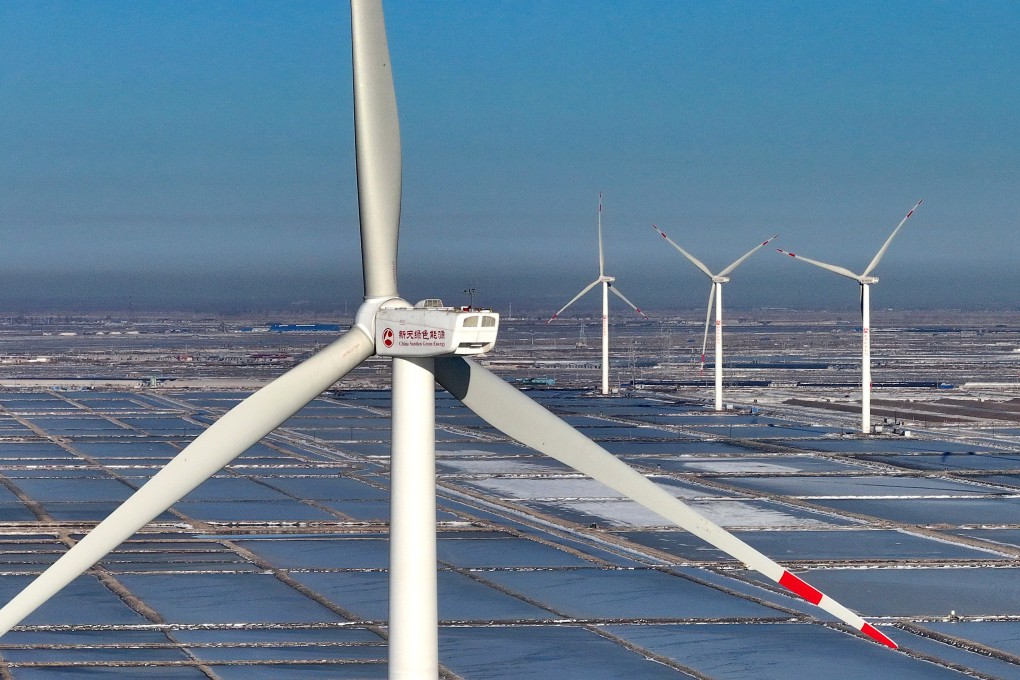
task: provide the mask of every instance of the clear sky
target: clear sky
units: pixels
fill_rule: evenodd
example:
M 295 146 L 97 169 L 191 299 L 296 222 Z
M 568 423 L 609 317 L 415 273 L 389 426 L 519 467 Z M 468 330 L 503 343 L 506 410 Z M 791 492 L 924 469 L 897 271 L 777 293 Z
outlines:
M 410 0 L 386 5 L 405 151 L 400 290 L 409 299 L 438 296 L 465 303 L 464 287 L 477 287 L 480 302 L 551 313 L 596 275 L 596 199 L 603 191 L 607 268 L 631 300 L 648 309 L 701 307 L 709 282 L 653 233 L 653 221 L 712 268 L 721 268 L 768 236 L 779 232 L 778 247 L 860 271 L 917 198 L 926 199 L 875 272 L 883 281 L 872 293 L 874 307 L 1015 307 L 1020 304 L 1017 233 L 1020 210 L 1020 2 L 771 2 Z M 0 2 L 0 309 L 30 304 L 265 308 L 303 305 L 353 309 L 361 297 L 351 104 L 349 16 L 346 2 L 26 1 Z M 726 288 L 728 305 L 854 308 L 858 294 L 852 282 L 781 257 L 769 247 L 747 262 Z

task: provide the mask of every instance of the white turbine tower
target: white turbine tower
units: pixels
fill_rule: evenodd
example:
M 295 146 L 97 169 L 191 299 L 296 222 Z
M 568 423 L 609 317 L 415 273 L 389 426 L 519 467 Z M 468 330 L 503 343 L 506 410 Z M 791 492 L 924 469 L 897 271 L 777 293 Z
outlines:
M 598 278 L 589 284 L 551 317 L 547 323 L 557 318 L 560 314 L 597 285 L 602 284 L 602 369 L 601 392 L 604 396 L 609 394 L 609 328 L 608 305 L 608 292 L 611 291 L 642 316 L 648 317 L 617 289 L 613 284 L 616 278 L 605 274 L 601 219 L 602 213 L 602 196 L 599 192 L 598 209 L 598 239 L 599 273 Z
M 889 236 L 864 271 L 859 275 L 845 268 L 814 260 L 779 249 L 778 252 L 821 268 L 857 281 L 861 288 L 861 302 L 862 362 L 861 375 L 862 393 L 861 431 L 866 434 L 871 431 L 870 397 L 872 384 L 870 360 L 870 286 L 879 282 L 878 277 L 871 276 L 871 272 L 876 268 L 894 238 L 924 199 L 921 199 L 914 205 Z
M 434 397 L 435 381 L 495 428 L 595 479 L 668 519 L 882 644 L 895 648 L 895 643 L 863 619 L 689 507 L 483 367 L 456 354 L 486 351 L 495 339 L 497 314 L 474 311 L 457 311 L 425 304 L 414 307 L 397 297 L 395 269 L 401 184 L 399 129 L 382 9 L 380 0 L 352 0 L 352 19 L 357 165 L 366 298 L 351 329 L 337 341 L 248 397 L 207 429 L 134 494 L 0 610 L 1 636 L 129 537 L 222 468 L 372 355 L 392 356 L 391 538 L 389 638 L 389 678 L 436 678 L 438 674 Z
M 701 358 L 702 368 L 704 368 L 708 331 L 712 315 L 713 298 L 715 303 L 715 411 L 723 410 L 723 346 L 722 342 L 723 328 L 722 299 L 722 284 L 730 281 L 729 275 L 741 264 L 755 252 L 779 236 L 774 235 L 751 250 L 722 270 L 718 274 L 714 274 L 699 260 L 685 250 L 666 235 L 663 231 L 653 224 L 652 227 L 669 243 L 708 277 L 712 283 L 708 300 Z

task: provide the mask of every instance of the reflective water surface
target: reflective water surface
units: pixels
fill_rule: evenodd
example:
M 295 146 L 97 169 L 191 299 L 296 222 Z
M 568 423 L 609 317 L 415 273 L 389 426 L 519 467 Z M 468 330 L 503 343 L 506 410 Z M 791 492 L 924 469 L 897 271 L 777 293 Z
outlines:
M 1020 678 L 1020 482 L 1020 452 L 936 439 L 854 438 L 790 418 L 736 412 L 717 414 L 700 406 L 639 397 L 604 398 L 556 390 L 532 394 L 679 498 L 864 616 L 904 646 L 894 653 L 832 622 L 830 617 L 634 502 L 498 434 L 446 396 L 438 398 L 438 562 L 441 662 L 452 678 L 783 678 L 796 677 L 921 679 L 984 676 Z M 385 678 L 389 561 L 389 396 L 369 390 L 351 390 L 316 400 L 146 528 L 0 641 L 0 671 L 14 680 L 53 678 Z M 10 598 L 244 393 L 148 390 L 137 392 L 0 392 L 0 599 Z

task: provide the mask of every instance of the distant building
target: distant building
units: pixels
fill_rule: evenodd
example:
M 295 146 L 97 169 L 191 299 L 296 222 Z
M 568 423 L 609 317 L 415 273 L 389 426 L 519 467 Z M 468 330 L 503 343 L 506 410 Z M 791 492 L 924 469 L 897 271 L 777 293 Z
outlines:
M 276 332 L 280 333 L 287 332 L 328 332 L 337 333 L 341 331 L 341 326 L 337 324 L 320 323 L 314 324 L 296 324 L 274 323 L 269 325 L 257 326 L 248 326 L 240 328 L 240 332 Z
M 269 328 L 270 332 L 340 332 L 341 328 L 339 324 L 270 324 Z

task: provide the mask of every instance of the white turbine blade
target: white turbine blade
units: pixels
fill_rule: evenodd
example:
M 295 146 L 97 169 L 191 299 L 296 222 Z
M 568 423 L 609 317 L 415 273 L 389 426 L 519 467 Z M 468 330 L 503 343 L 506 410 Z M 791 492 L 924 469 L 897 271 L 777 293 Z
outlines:
M 381 3 L 351 0 L 353 53 L 355 132 L 359 204 L 361 228 L 363 271 L 366 298 L 395 297 L 397 293 L 396 265 L 401 195 L 401 153 L 396 101 Z
M 769 238 L 748 252 L 721 271 L 719 272 L 719 276 L 727 276 L 748 258 L 758 250 L 777 238 L 778 234 Z
M 552 316 L 547 323 L 549 323 L 576 301 L 601 282 L 601 279 L 597 279 L 589 284 Z
M 699 260 L 685 250 L 666 235 L 663 231 L 653 224 L 652 226 L 664 239 L 689 260 L 708 277 L 713 278 L 714 274 Z
M 835 273 L 852 279 L 859 282 L 862 277 L 845 268 L 829 264 L 801 256 L 781 249 L 777 249 L 778 252 L 796 259 L 819 267 Z
M 707 340 L 711 319 L 714 298 L 717 284 L 713 282 L 708 299 L 708 303 L 706 315 L 706 320 L 704 329 L 703 344 L 701 358 L 702 371 L 704 370 L 707 345 Z
M 598 238 L 599 260 L 599 275 L 604 277 L 604 256 L 602 232 L 601 218 L 602 216 L 602 195 L 599 191 L 598 204 Z
M 859 616 L 814 588 L 726 530 L 700 515 L 663 488 L 658 486 L 489 371 L 471 361 L 456 357 L 436 358 L 436 380 L 448 391 L 484 420 L 513 438 L 589 476 L 655 512 L 843 621 L 882 644 L 896 649 L 896 644 Z
M 137 531 L 253 445 L 374 353 L 374 343 L 359 329 L 353 329 L 338 340 L 245 399 L 213 424 L 103 521 L 0 610 L 0 635 L 6 633 L 78 576 L 82 574 Z
M 887 250 L 891 242 L 898 232 L 912 215 L 919 205 L 922 203 L 923 199 L 921 199 L 911 209 L 893 231 L 884 243 L 864 272 L 862 276 L 868 276 L 877 266 Z
M 647 315 L 639 308 L 635 305 L 618 290 L 613 284 L 609 284 L 609 290 L 616 295 L 633 309 L 639 314 L 647 319 Z

